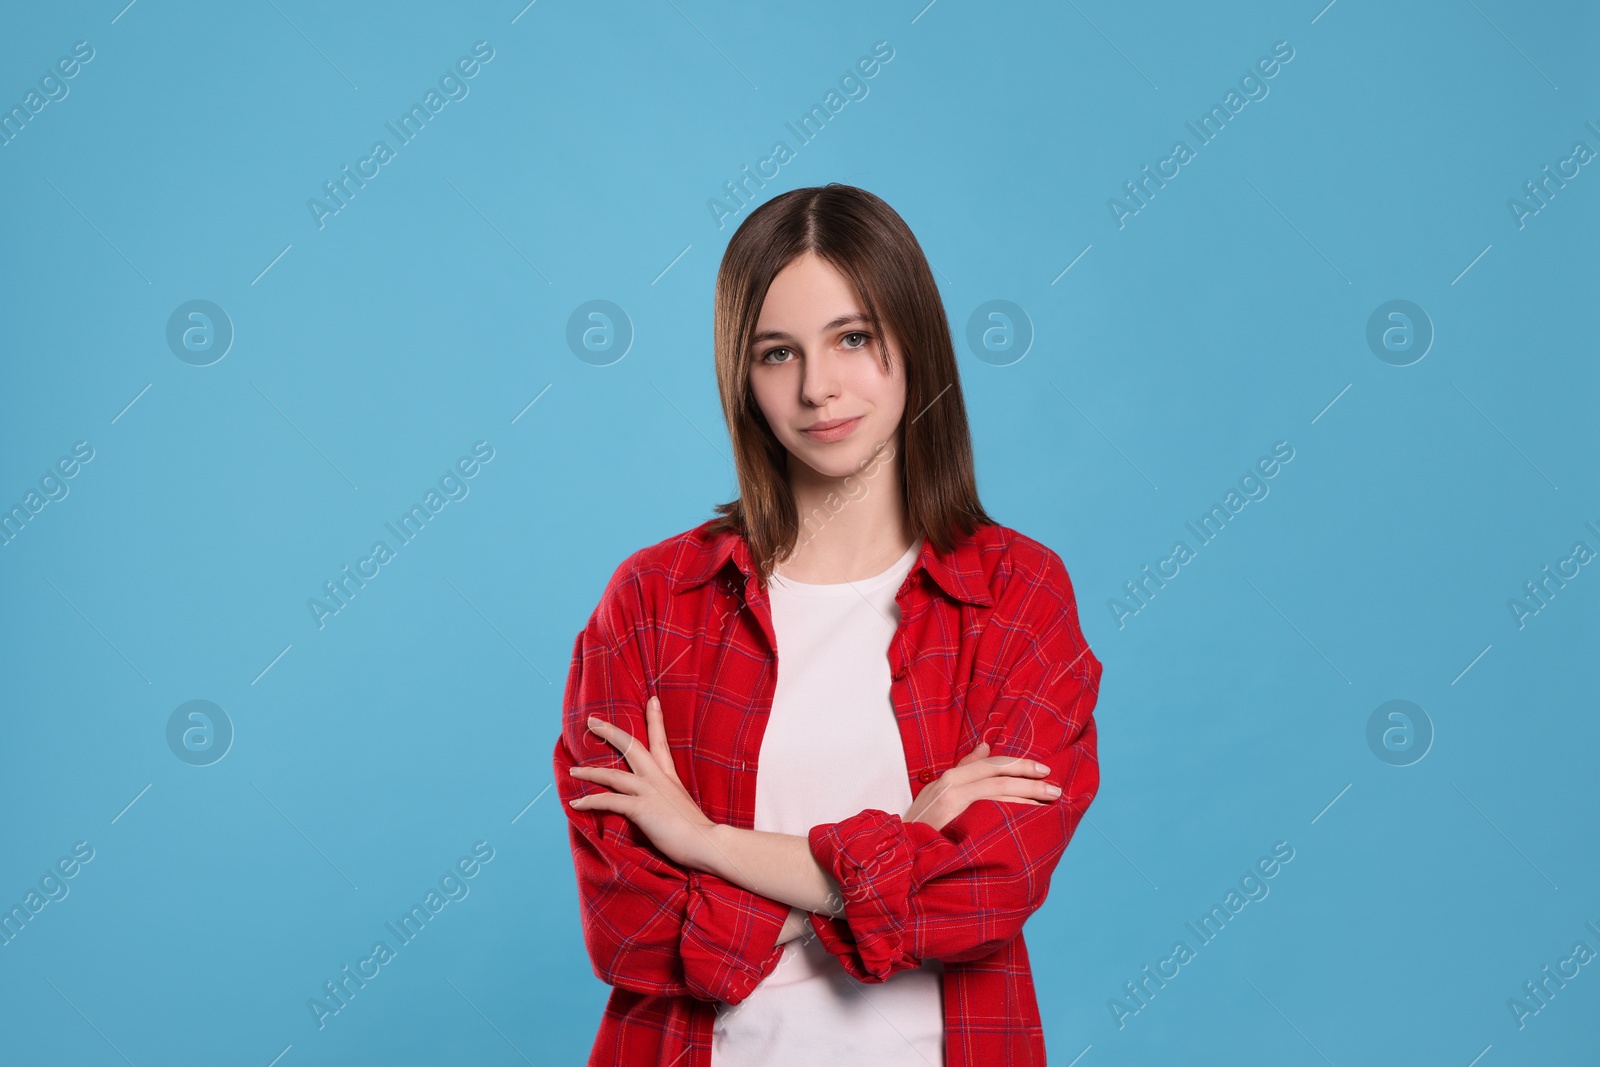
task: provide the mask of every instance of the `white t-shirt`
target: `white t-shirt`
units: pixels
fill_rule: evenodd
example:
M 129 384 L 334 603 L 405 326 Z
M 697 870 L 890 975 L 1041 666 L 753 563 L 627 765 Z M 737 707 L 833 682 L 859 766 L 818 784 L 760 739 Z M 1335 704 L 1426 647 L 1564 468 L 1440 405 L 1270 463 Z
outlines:
M 904 815 L 912 802 L 905 754 L 890 696 L 889 646 L 901 620 L 895 595 L 923 546 L 919 538 L 890 569 L 858 582 L 824 585 L 794 582 L 774 575 L 768 585 L 779 663 L 771 714 L 762 738 L 756 783 L 755 830 L 804 836 L 818 823 L 836 822 L 869 808 Z M 941 961 L 932 960 L 880 983 L 860 983 L 848 974 L 808 926 L 801 936 L 786 943 L 776 969 L 738 1006 L 719 1002 L 713 1041 L 713 1067 L 931 1067 L 944 1065 Z

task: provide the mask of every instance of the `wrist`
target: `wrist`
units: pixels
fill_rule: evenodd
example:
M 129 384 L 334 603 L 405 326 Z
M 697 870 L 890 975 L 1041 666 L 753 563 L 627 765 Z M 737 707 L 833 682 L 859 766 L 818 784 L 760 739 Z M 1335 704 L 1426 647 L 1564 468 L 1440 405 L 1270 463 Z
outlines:
M 697 849 L 687 866 L 732 881 L 728 874 L 731 868 L 728 856 L 733 846 L 730 831 L 736 832 L 735 827 L 714 822 L 701 828 L 697 836 Z

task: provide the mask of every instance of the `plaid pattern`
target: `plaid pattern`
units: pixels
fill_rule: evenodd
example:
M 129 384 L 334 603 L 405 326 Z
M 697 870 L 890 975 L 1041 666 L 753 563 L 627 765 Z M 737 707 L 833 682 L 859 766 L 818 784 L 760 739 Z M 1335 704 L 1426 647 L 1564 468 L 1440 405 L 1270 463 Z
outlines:
M 1102 668 L 1081 633 L 1068 572 L 1055 551 L 1006 527 L 990 524 L 941 554 L 927 541 L 896 596 L 903 618 L 889 649 L 892 689 L 913 796 L 984 739 L 994 754 L 1038 758 L 1064 795 L 1043 806 L 979 799 L 940 830 L 874 809 L 810 829 L 811 853 L 839 882 L 845 902 L 842 916 L 810 915 L 812 930 L 850 975 L 874 983 L 930 958 L 942 959 L 947 1067 L 1014 1067 L 1045 1063 L 1045 1046 L 1022 927 L 1046 897 L 1052 872 L 1099 785 L 1094 710 Z M 597 976 L 613 987 L 589 1061 L 590 1067 L 709 1067 L 717 1000 L 736 1005 L 773 971 L 784 949 L 774 944 L 790 908 L 720 878 L 670 863 L 622 814 L 573 810 L 565 801 L 604 788 L 566 774 L 575 764 L 627 768 L 621 753 L 584 727 L 592 713 L 645 740 L 644 701 L 657 694 L 679 776 L 710 819 L 748 829 L 753 825 L 758 751 L 775 687 L 777 659 L 769 602 L 742 536 L 710 533 L 710 522 L 634 553 L 618 567 L 573 649 L 553 767 L 573 852 L 586 945 Z

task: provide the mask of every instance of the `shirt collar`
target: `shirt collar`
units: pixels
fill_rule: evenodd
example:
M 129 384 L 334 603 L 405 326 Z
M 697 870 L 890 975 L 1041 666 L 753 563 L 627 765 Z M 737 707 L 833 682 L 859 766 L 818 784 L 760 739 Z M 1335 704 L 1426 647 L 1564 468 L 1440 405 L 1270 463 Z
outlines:
M 953 598 L 982 606 L 993 606 L 994 601 L 984 574 L 976 534 L 969 534 L 956 540 L 948 552 L 939 552 L 930 540 L 924 539 L 921 551 L 908 574 L 914 574 L 918 568 L 925 569 L 940 589 Z M 716 520 L 709 520 L 694 532 L 689 541 L 689 554 L 675 575 L 674 592 L 686 591 L 710 581 L 731 561 L 747 578 L 756 575 L 748 543 L 742 535 L 730 529 L 709 534 L 707 527 Z

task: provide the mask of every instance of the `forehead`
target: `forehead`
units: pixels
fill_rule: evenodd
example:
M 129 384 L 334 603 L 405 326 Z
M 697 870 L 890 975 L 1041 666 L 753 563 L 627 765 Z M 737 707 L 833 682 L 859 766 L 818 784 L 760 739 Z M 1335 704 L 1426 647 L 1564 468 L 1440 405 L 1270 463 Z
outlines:
M 775 333 L 794 333 L 798 331 L 830 331 L 852 323 L 865 323 L 867 318 L 853 282 L 832 264 L 812 253 L 804 253 L 780 270 L 767 290 L 757 321 L 756 339 Z

